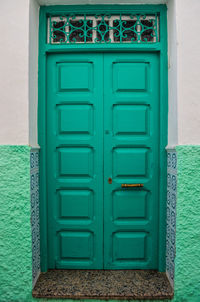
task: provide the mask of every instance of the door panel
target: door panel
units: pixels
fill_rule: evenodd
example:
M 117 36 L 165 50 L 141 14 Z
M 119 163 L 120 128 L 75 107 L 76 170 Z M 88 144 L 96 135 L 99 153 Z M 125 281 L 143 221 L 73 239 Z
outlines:
M 67 54 L 53 54 L 47 57 L 47 168 L 48 226 L 49 268 L 84 269 L 158 269 L 157 259 L 158 255 L 158 218 L 159 136 L 159 55 L 152 53 L 146 53 Z M 140 188 L 122 188 L 121 184 L 145 184 Z
M 103 56 L 99 54 L 92 54 L 58 55 L 48 55 L 47 68 L 47 137 L 48 213 L 48 235 L 49 257 L 49 268 L 103 268 L 103 169 L 102 165 L 103 151 L 103 82 Z
M 111 269 L 137 269 L 157 268 L 158 216 L 158 191 L 159 143 L 159 120 L 158 116 L 159 108 L 159 62 L 157 54 L 143 53 L 135 53 L 133 54 L 106 54 L 104 58 L 104 126 L 105 130 L 104 143 L 104 268 Z M 121 188 L 121 184 L 144 184 L 144 188 Z M 112 178 L 112 183 L 108 183 L 108 178 Z

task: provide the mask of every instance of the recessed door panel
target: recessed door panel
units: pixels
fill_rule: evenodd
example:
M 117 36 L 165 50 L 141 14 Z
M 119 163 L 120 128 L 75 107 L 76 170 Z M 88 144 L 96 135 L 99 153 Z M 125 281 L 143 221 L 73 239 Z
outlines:
M 113 131 L 115 135 L 133 135 L 148 134 L 148 106 L 144 105 L 117 105 L 113 106 Z
M 143 232 L 136 232 L 131 231 L 127 232 L 123 232 L 117 232 L 113 234 L 113 257 L 112 261 L 117 265 L 118 261 L 121 265 L 127 266 L 125 265 L 133 265 L 138 261 L 145 260 L 146 250 L 146 240 L 147 234 Z
M 59 63 L 57 64 L 58 72 L 58 87 L 59 91 L 64 92 L 70 91 L 79 92 L 77 91 L 83 92 L 92 90 L 93 86 L 93 78 L 94 74 L 93 67 L 93 62 L 78 62 L 74 61 L 76 62 L 65 62 Z
M 94 118 L 93 106 L 88 104 L 83 105 L 77 104 L 69 104 L 58 106 L 58 130 L 59 134 L 74 135 L 92 135 L 93 133 L 93 116 Z
M 147 63 L 145 62 L 139 62 L 130 60 L 130 62 L 113 62 L 113 67 L 112 65 L 113 73 L 113 90 L 116 92 L 125 92 L 130 93 L 128 92 L 145 91 L 147 88 Z
M 69 268 L 73 267 L 75 262 L 76 263 L 81 267 L 82 266 L 88 266 L 92 264 L 94 255 L 94 235 L 92 232 L 84 231 L 62 231 L 58 234 L 59 238 L 59 242 L 58 245 L 60 250 L 58 256 L 56 263 L 57 268 Z
M 145 177 L 147 172 L 147 165 L 148 161 L 147 157 L 148 149 L 144 148 L 130 147 L 124 146 L 126 147 L 121 147 L 113 149 L 113 176 L 119 178 L 131 178 L 135 176 L 136 177 Z
M 79 269 L 158 269 L 158 213 L 159 205 L 158 201 L 159 137 L 159 58 L 156 53 L 146 53 L 142 53 L 68 54 L 52 54 L 48 56 L 47 67 L 47 175 L 48 233 L 48 268 Z
M 73 177 L 92 177 L 94 173 L 94 165 L 93 160 L 94 162 L 93 148 L 83 147 L 82 146 L 78 147 L 73 147 L 69 146 L 64 148 L 65 147 L 59 148 L 57 149 L 59 161 L 58 167 L 59 169 L 58 173 L 60 176 Z
M 94 215 L 93 211 L 94 205 L 94 199 L 93 192 L 89 190 L 78 190 L 74 189 L 76 190 L 60 190 L 58 191 L 59 205 L 59 211 L 60 215 L 59 218 L 64 219 L 72 220 L 78 219 L 76 220 L 81 220 L 85 219 L 88 220 L 92 220 Z
M 144 219 L 146 218 L 147 212 L 148 203 L 147 198 L 148 194 L 147 190 L 146 192 L 141 190 L 118 190 L 113 192 L 113 206 L 112 204 L 113 212 L 113 220 L 117 222 L 123 221 L 126 222 L 127 220 Z

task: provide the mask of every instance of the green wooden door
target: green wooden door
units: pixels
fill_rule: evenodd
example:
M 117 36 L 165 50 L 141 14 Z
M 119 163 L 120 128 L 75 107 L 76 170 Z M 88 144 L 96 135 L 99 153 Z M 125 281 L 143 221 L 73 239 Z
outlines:
M 157 268 L 158 248 L 158 208 L 159 132 L 159 58 L 157 54 L 150 53 L 114 54 L 87 53 L 83 54 L 53 54 L 48 56 L 47 65 L 47 167 L 48 231 L 48 262 L 49 268 L 104 269 L 136 269 Z M 122 188 L 121 184 L 138 184 L 145 184 L 140 188 Z

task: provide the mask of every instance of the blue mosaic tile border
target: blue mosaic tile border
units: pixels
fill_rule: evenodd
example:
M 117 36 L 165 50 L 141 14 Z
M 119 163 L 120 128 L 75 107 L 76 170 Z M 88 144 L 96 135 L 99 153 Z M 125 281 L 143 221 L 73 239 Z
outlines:
M 175 243 L 176 239 L 176 211 L 177 189 L 177 154 L 175 150 L 167 150 L 167 221 L 166 244 L 166 272 L 170 281 L 172 286 L 174 286 L 174 275 L 175 265 L 176 245 Z
M 40 273 L 40 234 L 39 213 L 39 150 L 37 149 L 31 149 L 30 156 L 30 182 L 31 204 L 31 218 L 32 240 L 32 283 L 33 287 L 34 287 L 38 277 Z

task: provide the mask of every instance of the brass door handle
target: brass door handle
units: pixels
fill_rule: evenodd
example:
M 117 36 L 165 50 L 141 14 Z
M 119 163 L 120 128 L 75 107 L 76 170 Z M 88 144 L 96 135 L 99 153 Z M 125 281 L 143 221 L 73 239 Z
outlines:
M 136 187 L 142 187 L 145 185 L 143 184 L 121 184 L 122 189 L 123 188 Z

